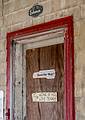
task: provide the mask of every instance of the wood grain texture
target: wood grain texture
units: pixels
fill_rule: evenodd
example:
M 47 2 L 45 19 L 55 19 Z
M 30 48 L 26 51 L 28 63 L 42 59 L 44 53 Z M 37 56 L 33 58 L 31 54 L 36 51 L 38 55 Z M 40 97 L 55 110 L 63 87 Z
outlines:
M 28 50 L 26 52 L 26 92 L 27 110 L 27 115 L 26 119 L 29 120 L 64 120 L 64 86 L 64 44 L 60 44 L 56 45 L 46 47 L 40 48 L 39 48 Z M 36 93 L 34 92 L 57 92 L 58 94 L 58 102 L 50 103 L 42 102 L 44 103 L 36 102 L 36 103 L 32 101 L 32 93 Z M 55 69 L 56 73 L 56 75 L 55 79 L 49 80 L 43 78 L 41 79 L 33 79 L 33 74 L 34 72 L 38 72 L 40 70 L 48 70 L 50 69 Z

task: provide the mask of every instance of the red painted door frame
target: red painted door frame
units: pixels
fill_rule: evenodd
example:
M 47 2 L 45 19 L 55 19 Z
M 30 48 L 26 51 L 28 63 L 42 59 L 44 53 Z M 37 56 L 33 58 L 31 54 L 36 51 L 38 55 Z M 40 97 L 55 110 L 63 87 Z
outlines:
M 50 30 L 64 27 L 65 28 L 64 37 L 64 50 L 65 56 L 64 60 L 65 58 L 64 69 L 64 106 L 65 116 L 65 120 L 75 120 L 75 107 L 74 100 L 75 102 L 74 97 L 74 42 L 73 37 L 74 39 L 73 32 L 73 17 L 71 16 L 69 16 L 67 17 L 55 20 L 45 23 L 37 25 L 31 27 L 25 28 L 24 29 L 9 33 L 7 33 L 7 57 L 6 59 L 7 63 L 6 76 L 7 74 L 6 89 L 6 112 L 7 110 L 6 116 L 6 120 L 10 120 L 10 47 L 12 43 L 12 40 L 16 38 L 22 37 L 28 35 L 44 32 Z

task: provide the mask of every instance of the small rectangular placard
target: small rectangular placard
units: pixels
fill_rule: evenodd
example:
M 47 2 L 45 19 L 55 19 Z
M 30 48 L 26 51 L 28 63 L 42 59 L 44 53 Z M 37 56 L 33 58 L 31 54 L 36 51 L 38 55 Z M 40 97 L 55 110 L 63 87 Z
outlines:
M 40 78 L 53 79 L 55 78 L 55 70 L 53 69 L 49 69 L 51 70 L 41 70 L 38 72 L 33 73 L 33 78 Z
M 32 98 L 33 102 L 57 102 L 57 92 L 41 92 L 37 93 L 32 93 Z
M 3 120 L 3 91 L 0 91 L 0 120 Z

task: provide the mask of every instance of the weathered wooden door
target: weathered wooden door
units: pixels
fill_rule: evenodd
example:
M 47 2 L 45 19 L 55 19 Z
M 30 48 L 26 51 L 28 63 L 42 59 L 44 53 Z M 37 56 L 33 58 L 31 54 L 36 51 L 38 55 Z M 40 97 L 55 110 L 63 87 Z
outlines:
M 40 48 L 32 49 L 26 51 L 26 105 L 27 113 L 26 120 L 64 120 L 64 44 L 56 44 L 58 45 L 54 45 Z M 52 92 L 57 93 L 57 101 L 49 102 L 43 101 L 45 102 L 33 101 L 32 93 L 40 93 L 47 92 Z M 41 70 L 50 70 L 53 69 L 55 70 L 55 77 L 53 79 L 39 78 L 33 78 L 33 74 Z

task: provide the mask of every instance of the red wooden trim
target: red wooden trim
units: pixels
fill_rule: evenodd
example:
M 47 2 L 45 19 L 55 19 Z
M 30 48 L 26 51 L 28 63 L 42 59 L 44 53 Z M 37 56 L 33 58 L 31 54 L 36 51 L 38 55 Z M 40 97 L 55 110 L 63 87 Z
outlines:
M 7 43 L 6 47 L 7 51 L 7 55 L 6 60 L 7 63 L 6 66 L 7 64 L 6 69 L 6 78 L 7 76 L 6 85 L 6 120 L 10 120 L 10 45 L 11 41 L 10 43 L 10 38 L 7 34 Z
M 55 20 L 45 23 L 33 26 L 26 28 L 16 31 L 9 33 L 7 33 L 8 35 L 9 36 L 13 38 L 14 38 L 27 35 L 35 33 L 42 32 L 44 31 L 45 33 L 45 31 L 60 27 L 62 27 L 66 25 L 68 24 L 66 23 L 69 23 L 71 21 L 72 17 L 70 16 L 68 17 L 67 17 Z
M 65 120 L 75 120 L 75 115 L 74 98 L 74 51 L 73 34 L 73 17 L 71 16 L 69 16 L 67 17 L 55 20 L 45 23 L 37 25 L 31 27 L 25 28 L 24 29 L 9 33 L 7 33 L 7 70 L 6 68 L 7 73 L 6 90 L 6 109 L 8 114 L 6 115 L 8 115 L 6 120 L 10 120 L 10 115 L 8 111 L 9 111 L 10 107 L 10 49 L 11 41 L 15 38 L 33 34 L 43 32 L 54 29 L 65 27 L 65 37 L 64 35 L 65 39 L 64 46 L 65 53 L 65 57 L 64 60 L 65 58 L 64 73 L 65 71 L 64 80 L 64 101 L 65 101 L 64 105 L 66 106 L 64 106 L 65 110 L 64 108 L 65 114 Z
M 73 37 L 74 39 L 73 34 L 73 20 L 71 20 L 68 24 L 67 30 L 65 34 L 65 54 L 66 52 L 65 61 L 65 79 L 64 77 L 65 81 L 65 97 L 66 111 L 66 120 L 75 120 L 75 108 L 74 104 L 75 106 L 74 101 L 74 42 Z

